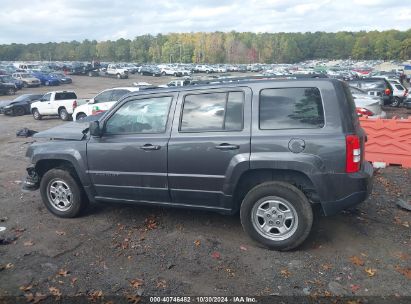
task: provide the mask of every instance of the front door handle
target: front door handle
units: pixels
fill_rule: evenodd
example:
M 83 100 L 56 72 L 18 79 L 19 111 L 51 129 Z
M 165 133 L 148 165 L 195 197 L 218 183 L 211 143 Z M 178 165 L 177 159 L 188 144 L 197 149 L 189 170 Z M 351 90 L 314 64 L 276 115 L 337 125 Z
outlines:
M 216 149 L 223 150 L 235 150 L 240 148 L 240 146 L 238 145 L 234 145 L 226 143 L 223 143 L 217 146 L 215 146 Z
M 158 145 L 146 144 L 142 146 L 139 148 L 146 151 L 157 150 L 158 150 L 162 147 Z

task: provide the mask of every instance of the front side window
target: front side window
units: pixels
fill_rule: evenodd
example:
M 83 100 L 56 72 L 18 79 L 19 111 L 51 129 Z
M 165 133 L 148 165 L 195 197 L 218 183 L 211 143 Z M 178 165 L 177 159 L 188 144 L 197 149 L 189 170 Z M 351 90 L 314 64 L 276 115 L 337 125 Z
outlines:
M 260 94 L 259 119 L 259 125 L 261 130 L 290 129 L 322 128 L 324 125 L 324 114 L 321 96 L 318 88 L 280 88 L 276 89 L 263 89 Z
M 172 100 L 171 95 L 166 97 L 159 97 L 135 100 L 130 101 L 122 105 L 108 120 L 105 127 L 105 132 L 109 134 L 145 133 L 152 134 L 165 132 L 170 105 Z
M 188 95 L 185 97 L 181 121 L 180 127 L 180 131 L 185 132 L 201 132 L 224 131 L 239 131 L 243 129 L 243 116 L 244 92 L 226 92 L 224 93 L 209 93 L 192 95 Z

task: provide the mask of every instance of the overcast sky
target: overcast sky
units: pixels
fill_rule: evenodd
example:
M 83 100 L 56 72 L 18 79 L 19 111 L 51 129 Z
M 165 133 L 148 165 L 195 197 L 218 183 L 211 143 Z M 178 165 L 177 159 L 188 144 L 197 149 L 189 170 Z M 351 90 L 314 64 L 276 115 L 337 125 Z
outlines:
M 411 28 L 411 6 L 408 0 L 251 0 L 247 1 L 229 0 L 98 0 L 91 1 L 80 0 L 1 0 L 0 21 L 0 43 L 54 42 L 90 39 L 103 40 L 123 38 L 133 39 L 136 35 L 178 32 L 219 31 L 286 32 L 326 31 L 331 32 L 346 30 L 352 31 L 397 29 L 404 30 Z

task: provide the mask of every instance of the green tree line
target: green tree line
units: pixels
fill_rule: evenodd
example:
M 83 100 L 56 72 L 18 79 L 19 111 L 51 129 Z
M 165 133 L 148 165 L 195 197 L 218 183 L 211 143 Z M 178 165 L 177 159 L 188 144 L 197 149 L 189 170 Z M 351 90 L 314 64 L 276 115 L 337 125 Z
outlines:
M 123 39 L 102 41 L 90 40 L 53 43 L 8 44 L 0 46 L 0 60 L 21 61 L 27 60 L 88 61 L 94 59 L 104 61 L 117 61 L 147 63 L 174 62 L 197 63 L 292 63 L 310 59 L 377 59 L 388 60 L 397 59 L 406 60 L 411 58 L 411 29 L 404 31 L 393 30 L 383 31 L 371 31 L 326 33 L 328 32 L 284 33 L 218 32 L 177 33 L 137 36 L 133 40 Z

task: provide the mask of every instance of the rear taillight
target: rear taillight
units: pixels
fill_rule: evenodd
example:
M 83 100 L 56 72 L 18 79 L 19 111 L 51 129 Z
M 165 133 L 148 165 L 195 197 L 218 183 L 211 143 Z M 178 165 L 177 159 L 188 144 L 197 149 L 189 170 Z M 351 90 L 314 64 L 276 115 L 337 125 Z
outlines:
M 356 109 L 357 115 L 362 116 L 373 116 L 374 114 L 373 112 L 365 108 L 361 108 L 357 107 Z
M 405 97 L 409 96 L 408 95 L 408 89 L 405 89 L 404 96 Z
M 77 102 L 78 101 L 74 100 L 72 105 L 73 109 L 77 108 L 78 104 L 77 106 Z
M 391 94 L 391 90 L 388 88 L 386 88 L 384 92 L 385 95 L 389 96 Z
M 347 135 L 346 138 L 346 171 L 347 173 L 351 173 L 358 172 L 360 168 L 361 156 L 360 140 L 358 136 L 354 135 Z

